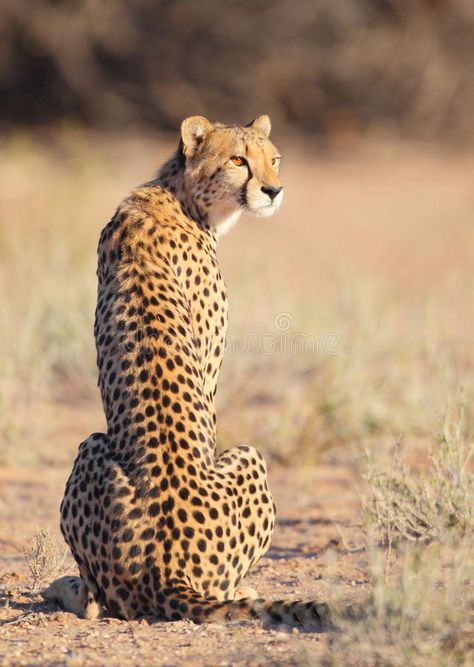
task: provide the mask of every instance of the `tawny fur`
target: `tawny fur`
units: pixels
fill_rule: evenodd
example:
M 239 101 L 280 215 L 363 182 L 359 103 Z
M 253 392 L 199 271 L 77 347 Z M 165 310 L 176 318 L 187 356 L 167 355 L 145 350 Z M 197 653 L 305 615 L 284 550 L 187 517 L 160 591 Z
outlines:
M 274 213 L 284 196 L 278 174 L 279 154 L 268 138 L 271 123 L 265 115 L 248 127 L 228 127 L 197 116 L 183 121 L 179 148 L 154 179 L 136 190 L 121 204 L 99 240 L 98 293 L 95 328 L 100 388 L 107 421 L 107 434 L 93 434 L 81 444 L 61 507 L 61 529 L 77 563 L 81 578 L 65 577 L 53 583 L 44 594 L 83 617 L 93 617 L 104 611 L 128 619 L 144 616 L 169 620 L 190 618 L 196 621 L 259 617 L 265 620 L 320 624 L 322 608 L 314 603 L 269 602 L 248 597 L 238 588 L 251 567 L 269 548 L 274 526 L 275 512 L 262 455 L 252 447 L 242 446 L 216 455 L 216 418 L 214 402 L 218 373 L 224 353 L 227 318 L 226 291 L 216 258 L 217 237 L 237 219 L 243 209 L 261 217 Z

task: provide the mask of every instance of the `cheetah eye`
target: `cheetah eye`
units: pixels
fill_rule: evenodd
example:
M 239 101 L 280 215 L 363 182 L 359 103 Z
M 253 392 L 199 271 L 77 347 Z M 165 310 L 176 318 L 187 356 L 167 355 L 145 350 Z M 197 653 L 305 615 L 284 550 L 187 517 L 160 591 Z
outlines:
M 240 167 L 245 165 L 246 163 L 246 159 L 240 156 L 232 156 L 230 159 L 234 165 Z
M 272 166 L 276 166 L 279 165 L 281 158 L 282 160 L 281 156 L 274 156 L 276 157 L 272 158 Z

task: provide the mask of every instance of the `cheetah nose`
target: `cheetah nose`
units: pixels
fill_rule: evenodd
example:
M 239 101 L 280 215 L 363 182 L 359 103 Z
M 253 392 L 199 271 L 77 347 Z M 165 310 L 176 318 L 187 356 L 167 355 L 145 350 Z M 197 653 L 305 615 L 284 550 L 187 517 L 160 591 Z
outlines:
M 269 186 L 261 186 L 261 191 L 269 196 L 272 202 L 275 198 L 280 192 L 283 189 L 282 186 L 277 187 Z

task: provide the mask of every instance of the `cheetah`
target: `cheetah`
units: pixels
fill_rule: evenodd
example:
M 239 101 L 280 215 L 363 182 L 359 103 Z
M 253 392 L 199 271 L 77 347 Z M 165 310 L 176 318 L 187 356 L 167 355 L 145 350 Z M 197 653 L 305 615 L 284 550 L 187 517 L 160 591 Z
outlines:
M 322 625 L 325 606 L 314 603 L 260 600 L 253 590 L 240 587 L 244 576 L 269 548 L 275 523 L 275 507 L 268 486 L 265 460 L 255 448 L 241 445 L 217 455 L 215 398 L 217 379 L 224 352 L 227 321 L 227 293 L 216 258 L 217 239 L 234 225 L 243 211 L 259 216 L 271 216 L 280 206 L 284 191 L 278 174 L 280 155 L 269 138 L 271 123 L 265 114 L 244 127 L 213 123 L 199 115 L 183 120 L 178 149 L 159 171 L 155 179 L 136 189 L 124 200 L 101 234 L 98 250 L 98 296 L 94 329 L 101 396 L 107 422 L 107 433 L 94 433 L 81 444 L 61 504 L 61 531 L 77 563 L 80 577 L 64 577 L 52 583 L 43 595 L 86 619 L 108 613 L 123 619 L 150 617 L 160 620 L 190 619 L 195 622 L 258 618 L 264 621 Z

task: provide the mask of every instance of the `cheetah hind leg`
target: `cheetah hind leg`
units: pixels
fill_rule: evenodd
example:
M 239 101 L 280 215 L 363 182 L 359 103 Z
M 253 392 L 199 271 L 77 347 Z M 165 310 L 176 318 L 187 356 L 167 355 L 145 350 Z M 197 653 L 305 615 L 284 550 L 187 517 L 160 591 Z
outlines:
M 42 595 L 45 600 L 49 602 L 59 603 L 66 611 L 72 612 L 81 618 L 90 619 L 95 619 L 102 615 L 102 609 L 90 591 L 81 577 L 71 576 L 64 576 L 52 582 L 43 592 Z

